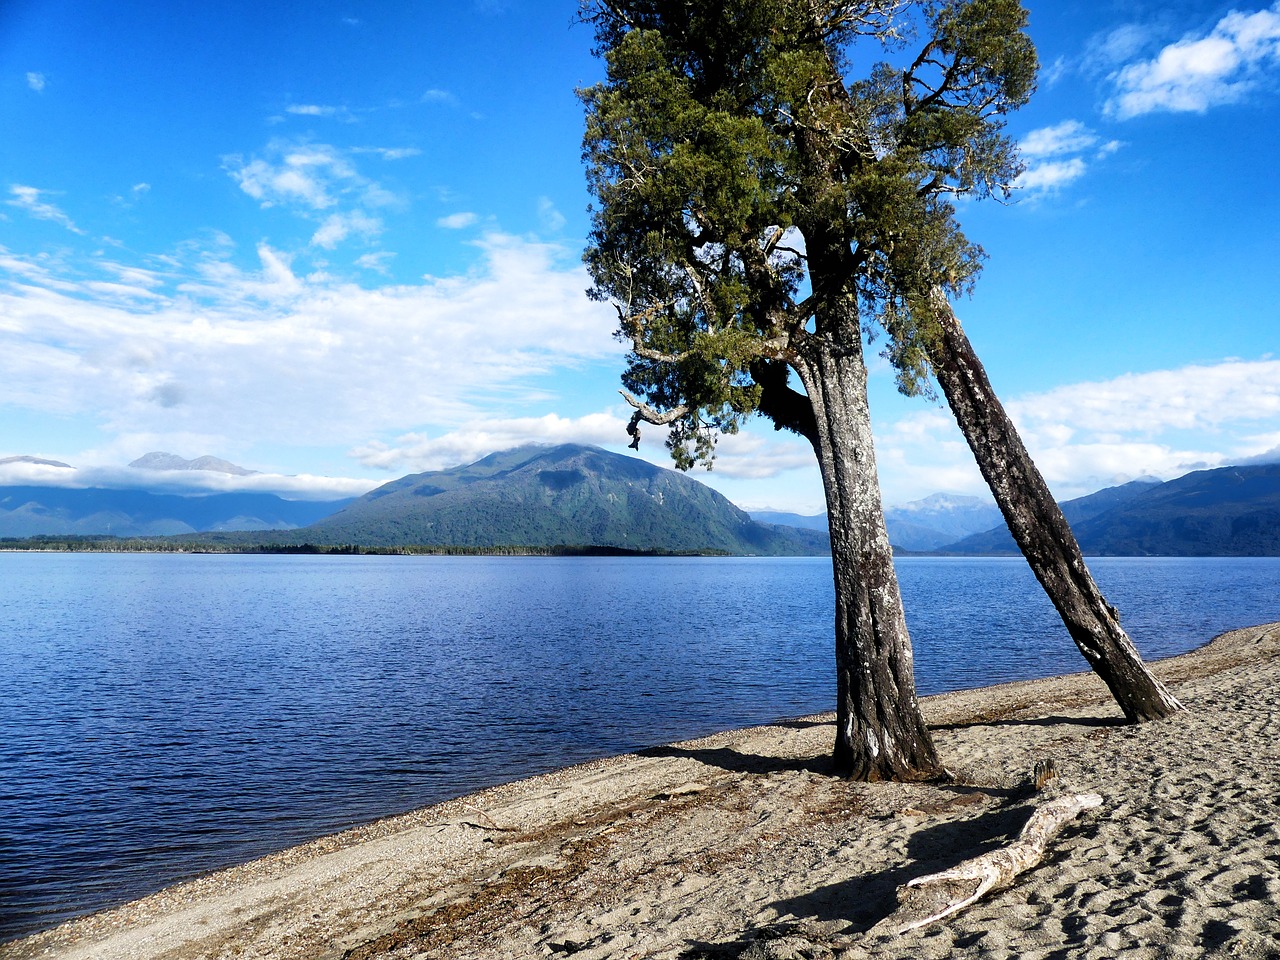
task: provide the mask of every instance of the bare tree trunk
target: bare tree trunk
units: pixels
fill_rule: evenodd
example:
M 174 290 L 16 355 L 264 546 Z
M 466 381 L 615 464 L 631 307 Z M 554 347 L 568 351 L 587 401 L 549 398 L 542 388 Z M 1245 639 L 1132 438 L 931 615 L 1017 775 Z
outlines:
M 815 443 L 827 498 L 836 602 L 837 727 L 834 760 L 838 774 L 865 781 L 923 779 L 938 772 L 937 754 L 916 699 L 912 651 L 884 519 L 873 446 L 860 332 L 856 326 L 844 344 L 817 335 L 797 365 L 815 414 Z
M 1133 722 L 1162 718 L 1181 710 L 1183 706 L 1149 671 L 1119 621 L 1117 612 L 1104 598 L 1088 570 L 1073 532 L 997 397 L 978 358 L 945 296 L 936 290 L 933 300 L 940 333 L 939 340 L 930 344 L 929 355 L 937 380 L 1017 543 L 1084 657 L 1110 690 L 1126 717 Z

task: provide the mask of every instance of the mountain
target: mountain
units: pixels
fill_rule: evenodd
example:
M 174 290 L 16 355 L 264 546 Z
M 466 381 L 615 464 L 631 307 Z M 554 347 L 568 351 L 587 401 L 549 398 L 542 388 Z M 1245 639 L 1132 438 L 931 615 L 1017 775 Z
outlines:
M 0 486 L 0 537 L 25 537 L 45 535 L 148 537 L 208 531 L 293 529 L 313 522 L 351 502 L 347 500 L 321 502 L 290 501 L 268 494 L 213 494 L 201 496 L 182 496 L 151 493 L 139 490 L 83 489 L 37 486 Z
M 468 466 L 408 476 L 379 487 L 330 516 L 287 538 L 325 545 L 352 543 L 368 546 L 424 545 L 487 548 L 507 546 L 540 547 L 607 547 L 647 551 L 785 555 L 827 553 L 826 538 L 814 533 L 755 521 L 714 490 L 681 473 L 595 447 L 567 444 L 558 446 L 527 446 L 494 454 Z
M 1280 556 L 1280 464 L 1271 463 L 1227 467 L 1195 472 L 1167 482 L 1140 480 L 1061 504 L 1072 527 L 1083 552 L 1090 555 L 1119 556 Z M 1017 552 L 1007 529 L 999 528 L 961 540 L 946 547 L 944 552 L 974 554 L 1012 554 Z
M 1085 520 L 1076 527 L 1078 537 L 1085 552 L 1103 555 L 1242 556 L 1280 556 L 1280 463 L 1228 467 L 1195 472 L 1157 486 L 1118 507 Z
M 56 467 L 60 468 L 73 469 L 71 465 L 58 461 L 51 460 L 24 455 L 0 458 L 0 467 L 7 464 L 22 463 Z
M 1142 478 L 1116 487 L 1107 488 L 1085 496 L 1062 502 L 1058 505 L 1080 541 L 1082 549 L 1090 553 L 1080 538 L 1081 524 L 1119 508 L 1143 496 L 1163 484 L 1158 480 Z M 995 526 L 951 543 L 930 548 L 952 553 L 1015 555 L 1020 552 L 997 510 Z
M 749 515 L 752 519 L 762 523 L 787 526 L 810 530 L 827 531 L 828 527 L 828 521 L 826 513 L 814 515 L 804 515 L 779 511 L 751 511 Z
M 945 494 L 934 494 L 924 499 L 886 509 L 885 517 L 891 543 L 902 549 L 916 551 L 930 551 L 951 543 L 960 538 L 987 529 L 1002 522 L 1002 517 L 994 502 L 976 497 Z
M 885 509 L 885 519 L 891 543 L 897 548 L 912 551 L 931 551 L 952 543 L 962 537 L 989 529 L 1002 521 L 1000 512 L 993 502 L 981 498 L 938 493 L 921 500 Z M 751 513 L 752 518 L 759 521 L 822 531 L 827 531 L 827 514 L 808 516 L 780 512 L 763 511 Z
M 248 476 L 258 472 L 249 470 L 219 458 L 207 455 L 191 460 L 187 460 L 177 455 L 163 452 L 151 452 L 129 463 L 128 467 L 152 470 L 176 470 L 216 472 L 239 476 Z

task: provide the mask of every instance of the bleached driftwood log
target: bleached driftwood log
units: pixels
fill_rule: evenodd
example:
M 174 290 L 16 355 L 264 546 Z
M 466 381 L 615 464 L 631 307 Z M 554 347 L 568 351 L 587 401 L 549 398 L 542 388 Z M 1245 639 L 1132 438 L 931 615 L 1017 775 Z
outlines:
M 1018 875 L 1041 862 L 1048 844 L 1068 823 L 1084 811 L 1102 805 L 1102 796 L 1093 793 L 1060 796 L 1045 803 L 1036 809 L 1016 839 L 1006 847 L 973 858 L 945 871 L 913 879 L 899 890 L 899 906 L 894 914 L 877 924 L 877 928 L 897 934 L 902 934 L 954 914 L 970 905 L 991 891 L 1009 886 Z

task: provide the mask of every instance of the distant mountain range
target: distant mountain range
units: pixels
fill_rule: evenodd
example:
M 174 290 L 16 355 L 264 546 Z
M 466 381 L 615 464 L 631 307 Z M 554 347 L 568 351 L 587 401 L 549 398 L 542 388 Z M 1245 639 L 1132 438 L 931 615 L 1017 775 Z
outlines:
M 1059 506 L 1079 540 L 1082 525 L 1093 518 L 1124 508 L 1161 485 L 1161 480 L 1144 479 L 1105 489 L 1083 497 L 1061 502 Z M 934 549 L 949 553 L 1004 554 L 1015 554 L 1019 551 L 997 508 L 998 525 L 964 537 L 959 540 Z
M 238 545 L 292 545 L 392 547 L 413 545 L 473 548 L 605 548 L 657 552 L 721 552 L 730 554 L 809 555 L 829 552 L 825 517 L 769 512 L 747 515 L 718 493 L 687 475 L 594 447 L 568 444 L 559 446 L 529 446 L 497 453 L 467 466 L 403 477 L 354 500 L 292 501 L 267 494 L 167 495 L 135 490 L 82 489 L 42 486 L 0 486 L 0 537 L 115 535 L 121 538 L 184 535 L 234 548 Z M 1061 505 L 1087 555 L 1280 555 L 1280 463 L 1202 470 L 1165 483 L 1150 478 L 1106 489 Z M 898 550 L 973 555 L 1018 553 L 994 505 L 976 498 L 938 495 L 885 511 L 891 541 Z M 133 463 L 141 469 L 200 469 L 245 474 L 252 472 L 210 456 L 191 461 L 153 453 Z
M 939 493 L 921 500 L 885 509 L 885 518 L 891 543 L 897 548 L 915 552 L 926 552 L 945 547 L 966 536 L 985 531 L 1003 522 L 1000 512 L 993 502 L 974 497 L 944 494 Z M 751 516 L 759 521 L 824 531 L 828 530 L 826 513 L 810 516 L 778 512 L 753 512 Z
M 1200 471 L 1153 486 L 1119 507 L 1101 512 L 1078 523 L 1077 534 L 1084 551 L 1101 555 L 1280 556 L 1280 464 L 1261 464 Z
M 201 471 L 223 473 L 238 476 L 248 476 L 258 472 L 246 469 L 228 461 L 215 457 L 206 455 L 192 460 L 188 460 L 174 454 L 163 452 L 151 452 L 129 463 L 128 467 L 152 470 L 168 470 Z
M 290 501 L 268 494 L 245 493 L 184 496 L 152 493 L 140 490 L 84 489 L 38 486 L 0 486 L 0 537 L 21 538 L 36 536 L 86 536 L 153 537 L 215 531 L 287 530 L 305 526 L 343 507 L 348 501 Z
M 1168 482 L 1146 477 L 1060 504 L 1085 554 L 1119 556 L 1280 556 L 1280 463 L 1225 467 L 1195 472 Z M 937 495 L 885 511 L 891 544 L 902 551 L 974 555 L 1014 555 L 1019 552 L 995 505 L 975 498 Z M 826 515 L 808 517 L 781 513 L 753 513 L 755 519 L 825 530 Z
M 1167 482 L 1140 480 L 1061 504 L 1084 553 L 1105 556 L 1280 556 L 1280 464 L 1259 464 L 1198 471 Z M 941 552 L 960 554 L 1017 554 L 1017 549 L 1007 528 L 1001 527 L 962 539 L 943 548 Z

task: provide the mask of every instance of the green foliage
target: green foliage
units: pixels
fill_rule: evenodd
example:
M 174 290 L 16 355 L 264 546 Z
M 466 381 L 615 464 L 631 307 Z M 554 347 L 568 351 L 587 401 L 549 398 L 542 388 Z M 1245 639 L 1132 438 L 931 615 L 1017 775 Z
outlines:
M 789 390 L 785 377 L 763 383 L 752 374 L 779 362 L 799 370 L 808 337 L 850 335 L 832 325 L 861 324 L 868 336 L 883 331 L 904 392 L 916 393 L 927 384 L 932 290 L 961 293 L 978 274 L 983 253 L 958 228 L 952 197 L 1003 195 L 1020 168 L 1014 144 L 1003 135 L 1003 116 L 1030 97 L 1037 67 L 1035 51 L 1024 31 L 1027 16 L 1017 0 L 953 0 L 919 4 L 882 0 L 842 3 L 825 0 L 597 0 L 586 7 L 607 69 L 606 81 L 580 92 L 586 115 L 583 156 L 595 205 L 586 259 L 597 297 L 617 305 L 620 337 L 632 345 L 623 385 L 644 402 L 643 417 L 672 425 L 672 451 L 679 466 L 712 459 L 715 438 L 759 409 L 781 426 L 804 431 L 767 392 Z M 904 52 L 917 34 L 924 38 L 910 60 Z M 852 66 L 875 57 L 858 80 Z

